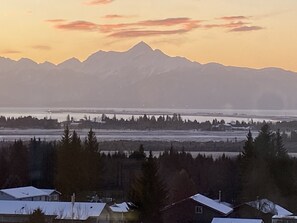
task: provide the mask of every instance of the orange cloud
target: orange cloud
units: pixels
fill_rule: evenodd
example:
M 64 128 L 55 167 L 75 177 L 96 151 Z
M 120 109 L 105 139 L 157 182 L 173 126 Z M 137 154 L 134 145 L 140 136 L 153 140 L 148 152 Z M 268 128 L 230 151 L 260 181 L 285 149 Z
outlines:
M 49 46 L 45 45 L 34 45 L 30 47 L 37 50 L 49 50 L 53 49 Z
M 17 50 L 13 50 L 7 49 L 9 50 L 4 50 L 0 52 L 2 54 L 19 54 L 23 52 Z
M 90 31 L 95 31 L 97 28 L 97 24 L 91 22 L 85 21 L 72 21 L 74 22 L 60 23 L 56 25 L 55 24 L 55 28 L 60 29 L 69 30 L 73 30 Z
M 113 2 L 113 0 L 92 0 L 87 2 L 84 4 L 91 5 L 101 5 L 104 4 L 102 5 L 108 4 Z
M 264 27 L 256 26 L 240 26 L 242 27 L 238 27 L 230 30 L 230 32 L 240 32 L 255 31 L 264 29 Z

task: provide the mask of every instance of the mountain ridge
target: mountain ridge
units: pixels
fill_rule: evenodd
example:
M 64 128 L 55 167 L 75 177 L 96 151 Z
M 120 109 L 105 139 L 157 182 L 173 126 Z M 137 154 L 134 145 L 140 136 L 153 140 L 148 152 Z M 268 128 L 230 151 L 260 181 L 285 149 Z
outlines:
M 297 109 L 297 103 L 294 97 L 297 93 L 295 86 L 297 82 L 297 73 L 278 68 L 271 67 L 259 69 L 223 65 L 218 63 L 201 64 L 182 57 L 172 57 L 165 54 L 160 49 L 152 49 L 147 43 L 141 42 L 124 52 L 107 51 L 98 51 L 91 55 L 86 60 L 81 61 L 76 58 L 71 58 L 56 65 L 49 62 L 38 63 L 26 58 L 16 61 L 0 57 L 0 106 L 15 106 L 78 107 L 82 106 L 99 107 L 180 108 L 192 108 L 265 109 Z

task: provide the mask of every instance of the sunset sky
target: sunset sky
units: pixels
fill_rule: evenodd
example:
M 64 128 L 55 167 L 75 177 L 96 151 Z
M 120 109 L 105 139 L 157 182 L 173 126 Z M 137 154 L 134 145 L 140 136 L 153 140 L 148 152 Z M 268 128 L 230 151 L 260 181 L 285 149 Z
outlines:
M 40 63 L 45 61 L 49 61 L 56 64 L 72 57 L 84 60 L 91 54 L 99 50 L 112 51 L 124 51 L 141 41 L 145 42 L 171 56 L 182 56 L 201 63 L 216 62 L 228 65 L 260 68 L 265 67 L 279 67 L 289 70 L 297 71 L 297 0 L 291 0 L 138 0 L 2 0 L 0 8 L 0 24 L 1 28 L 0 43 L 0 56 L 11 58 L 16 60 L 23 57 L 29 58 Z

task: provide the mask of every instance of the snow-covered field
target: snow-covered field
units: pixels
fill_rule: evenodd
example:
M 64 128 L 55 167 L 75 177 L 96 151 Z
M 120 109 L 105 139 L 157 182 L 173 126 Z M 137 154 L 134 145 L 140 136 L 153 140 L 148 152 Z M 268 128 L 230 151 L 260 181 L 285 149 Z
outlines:
M 162 130 L 154 131 L 146 130 L 148 131 L 128 130 L 94 130 L 99 141 L 127 140 L 160 141 L 194 141 L 198 142 L 217 141 L 240 141 L 246 139 L 247 131 L 229 131 L 223 132 L 205 131 L 185 130 L 187 131 L 178 130 Z M 0 129 L 0 140 L 13 141 L 19 139 L 25 140 L 29 140 L 34 137 L 49 141 L 52 140 L 60 140 L 63 133 L 62 129 L 55 130 L 33 129 Z M 83 130 L 76 130 L 81 137 L 82 138 L 86 137 L 89 130 L 85 129 Z M 255 136 L 259 133 L 253 131 L 253 136 Z

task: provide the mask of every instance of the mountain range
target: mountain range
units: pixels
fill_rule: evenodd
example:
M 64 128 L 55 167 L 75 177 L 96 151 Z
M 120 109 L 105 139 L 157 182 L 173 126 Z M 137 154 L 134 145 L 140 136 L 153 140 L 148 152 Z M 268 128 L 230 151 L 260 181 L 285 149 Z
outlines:
M 256 69 L 227 66 L 216 63 L 201 64 L 182 57 L 171 57 L 157 49 L 153 49 L 144 42 L 140 42 L 126 52 L 98 51 L 82 62 L 75 58 L 70 59 L 57 65 L 47 62 L 39 64 L 29 59 L 23 58 L 17 61 L 0 57 L 0 107 L 71 107 L 156 108 L 184 108 L 207 109 L 297 109 L 297 102 L 296 98 L 297 92 L 297 73 L 277 68 Z

